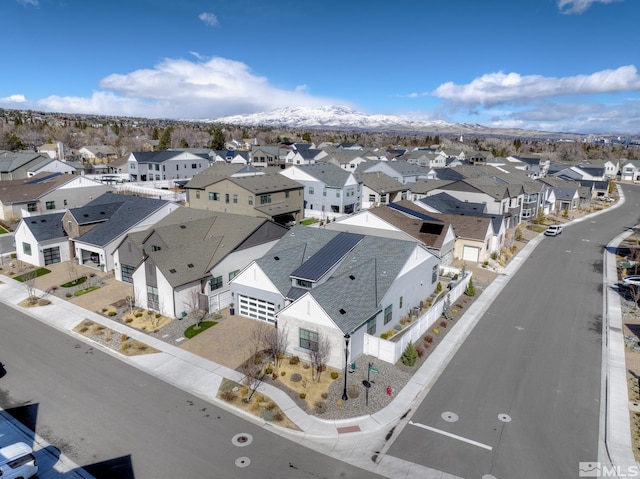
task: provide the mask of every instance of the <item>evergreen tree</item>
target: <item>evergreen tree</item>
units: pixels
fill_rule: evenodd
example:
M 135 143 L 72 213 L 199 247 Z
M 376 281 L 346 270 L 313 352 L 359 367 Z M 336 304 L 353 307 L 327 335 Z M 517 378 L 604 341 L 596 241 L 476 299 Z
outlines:
M 470 278 L 470 280 L 464 292 L 467 296 L 471 297 L 475 296 L 476 293 L 472 278 Z
M 308 132 L 304 132 L 302 136 L 302 140 L 308 143 L 311 143 L 312 141 L 311 136 Z
M 451 306 L 450 294 L 449 296 L 448 294 L 443 305 L 443 309 L 442 314 L 443 317 L 448 320 L 452 320 L 453 318 L 453 314 Z
M 15 133 L 5 132 L 0 140 L 0 149 L 11 151 L 15 151 L 22 150 L 26 148 L 26 146 L 19 137 L 14 134 Z
M 159 141 L 158 150 L 166 150 L 170 148 L 171 144 L 171 137 L 172 129 L 171 127 L 167 127 L 164 131 Z
M 212 137 L 210 145 L 210 148 L 214 150 L 225 150 L 226 140 L 225 135 L 221 127 L 215 127 L 212 133 Z
M 184 138 L 183 137 L 180 141 L 180 148 L 189 148 L 189 145 L 186 139 Z
M 157 127 L 154 127 L 152 131 L 152 140 L 159 140 L 160 135 Z
M 402 355 L 401 358 L 402 363 L 408 366 L 414 366 L 418 358 L 418 354 L 413 342 L 409 342 Z

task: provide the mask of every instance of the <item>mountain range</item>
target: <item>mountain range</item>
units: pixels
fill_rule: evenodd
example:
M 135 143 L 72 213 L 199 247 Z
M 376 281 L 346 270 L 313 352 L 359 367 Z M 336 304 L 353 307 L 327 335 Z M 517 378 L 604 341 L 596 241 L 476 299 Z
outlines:
M 266 112 L 229 116 L 208 120 L 206 122 L 240 126 L 303 129 L 359 130 L 370 132 L 461 135 L 518 137 L 573 138 L 581 135 L 555 133 L 516 129 L 503 129 L 487 127 L 479 124 L 467 123 L 451 123 L 440 120 L 422 120 L 406 116 L 392 115 L 368 115 L 343 106 L 324 106 L 322 107 L 288 107 Z

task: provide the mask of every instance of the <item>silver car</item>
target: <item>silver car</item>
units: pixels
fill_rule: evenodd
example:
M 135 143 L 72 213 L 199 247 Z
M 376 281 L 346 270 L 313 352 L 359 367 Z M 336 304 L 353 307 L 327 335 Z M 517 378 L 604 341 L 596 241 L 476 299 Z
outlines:
M 561 225 L 550 225 L 546 230 L 544 233 L 547 236 L 556 236 L 560 234 L 561 234 L 563 229 Z
M 36 458 L 33 453 L 32 448 L 23 442 L 19 442 L 0 448 L 0 477 L 3 479 L 27 479 L 31 478 L 37 474 L 38 470 Z

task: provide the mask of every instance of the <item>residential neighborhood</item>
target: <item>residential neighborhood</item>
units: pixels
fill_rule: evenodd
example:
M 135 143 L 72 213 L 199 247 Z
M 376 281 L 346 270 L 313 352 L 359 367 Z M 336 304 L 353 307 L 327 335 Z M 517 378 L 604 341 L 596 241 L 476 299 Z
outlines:
M 366 147 L 359 143 L 281 141 L 272 145 L 232 138 L 220 148 L 158 148 L 157 140 L 147 139 L 134 152 L 92 143 L 74 150 L 61 142 L 45 143 L 35 152 L 0 152 L 6 160 L 0 183 L 0 222 L 12 239 L 1 251 L 6 276 L 14 288 L 33 292 L 36 310 L 67 303 L 87 311 L 71 331 L 119 355 L 126 338 L 136 337 L 142 348 L 176 348 L 234 372 L 232 394 L 220 388 L 213 401 L 226 401 L 241 414 L 262 414 L 264 405 L 233 405 L 232 395 L 251 395 L 253 386 L 274 398 L 274 407 L 294 402 L 296 410 L 283 423 L 284 412 L 266 416 L 268 424 L 285 429 L 307 424 L 310 432 L 328 428 L 326 421 L 348 421 L 412 404 L 406 395 L 422 380 L 419 371 L 442 372 L 430 363 L 465 324 L 465 314 L 474 314 L 477 295 L 491 294 L 493 286 L 516 272 L 529 251 L 543 240 L 561 244 L 575 222 L 625 205 L 621 189 L 637 182 L 637 160 L 558 161 L 548 154 L 496 154 L 473 143 L 423 147 Z M 221 387 L 232 378 L 215 375 Z M 548 236 L 549 228 L 565 232 Z M 199 360 L 182 366 L 191 369 Z M 110 329 L 105 338 L 99 328 Z

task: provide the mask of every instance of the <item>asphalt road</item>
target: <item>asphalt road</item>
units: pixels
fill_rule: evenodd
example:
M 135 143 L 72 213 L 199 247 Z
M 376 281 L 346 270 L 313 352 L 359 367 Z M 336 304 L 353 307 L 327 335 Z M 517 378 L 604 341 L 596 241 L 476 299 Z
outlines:
M 387 452 L 390 455 L 466 478 L 494 477 L 498 479 L 577 477 L 579 461 L 597 461 L 601 381 L 602 273 L 603 247 L 615 236 L 637 223 L 640 210 L 640 187 L 625 187 L 627 202 L 612 212 L 566 227 L 561 236 L 545 238 L 497 297 Z
M 186 393 L 70 336 L 61 333 L 7 306 L 0 305 L 0 359 L 8 372 L 0 380 L 0 405 L 96 477 L 106 479 L 243 478 L 374 478 L 370 473 L 310 450 Z M 244 442 L 232 441 L 239 433 L 250 439 Z

